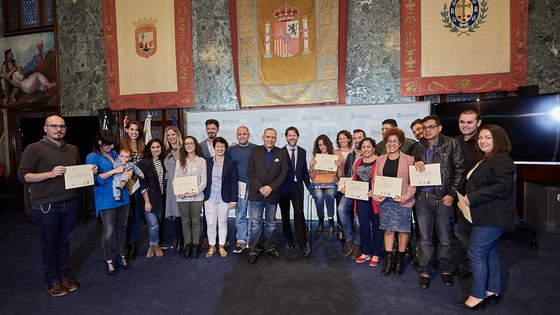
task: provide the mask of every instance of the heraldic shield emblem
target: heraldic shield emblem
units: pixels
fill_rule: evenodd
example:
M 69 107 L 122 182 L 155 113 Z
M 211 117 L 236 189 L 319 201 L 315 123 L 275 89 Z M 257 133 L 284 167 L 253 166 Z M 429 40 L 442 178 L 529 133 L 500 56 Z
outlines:
M 156 27 L 157 19 L 147 18 L 139 19 L 138 18 L 137 22 L 133 22 L 135 26 L 135 34 L 136 52 L 138 56 L 148 58 L 156 53 L 157 49 L 157 31 Z
M 464 34 L 471 36 L 469 33 L 474 33 L 485 21 L 488 9 L 487 0 L 477 1 L 479 0 L 452 0 L 449 5 L 449 9 L 445 3 L 441 12 L 442 20 L 445 28 L 449 29 L 450 32 L 459 34 L 457 36 Z
M 302 55 L 310 55 L 308 39 L 308 17 L 304 15 L 302 18 L 301 25 L 299 19 L 297 19 L 299 12 L 298 8 L 294 7 L 290 7 L 286 4 L 285 6 L 274 11 L 274 17 L 279 21 L 274 23 L 274 30 L 272 34 L 270 31 L 270 22 L 266 21 L 265 24 L 265 53 L 264 58 L 272 58 L 270 50 L 271 36 L 274 46 L 274 53 L 279 57 L 291 57 L 297 54 L 300 50 L 300 33 L 303 33 L 303 45 L 304 47 Z

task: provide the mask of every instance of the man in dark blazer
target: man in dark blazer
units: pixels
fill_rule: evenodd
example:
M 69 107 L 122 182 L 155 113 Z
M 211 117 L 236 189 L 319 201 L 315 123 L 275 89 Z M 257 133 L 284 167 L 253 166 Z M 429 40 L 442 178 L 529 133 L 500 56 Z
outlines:
M 294 245 L 294 238 L 291 227 L 290 220 L 290 200 L 294 209 L 294 225 L 299 246 L 303 256 L 308 258 L 310 251 L 307 242 L 305 230 L 304 203 L 304 187 L 310 187 L 310 181 L 306 158 L 306 151 L 297 145 L 299 134 L 299 130 L 295 127 L 291 126 L 286 129 L 285 134 L 287 145 L 284 147 L 289 157 L 287 175 L 282 187 L 281 199 L 279 203 L 281 211 L 283 234 L 287 241 L 287 250 L 292 252 Z
M 257 250 L 257 244 L 261 236 L 262 231 L 263 213 L 265 217 L 265 241 L 264 248 L 273 258 L 278 258 L 279 254 L 275 247 L 275 239 L 274 232 L 276 223 L 275 220 L 277 205 L 280 200 L 281 189 L 287 174 L 288 166 L 288 156 L 286 151 L 275 146 L 277 138 L 277 133 L 275 129 L 271 128 L 267 128 L 264 132 L 262 138 L 264 145 L 254 148 L 250 153 L 247 169 L 247 174 L 250 182 L 249 191 L 251 230 L 249 244 L 250 253 L 249 256 L 249 263 L 253 264 L 257 262 L 259 250 Z

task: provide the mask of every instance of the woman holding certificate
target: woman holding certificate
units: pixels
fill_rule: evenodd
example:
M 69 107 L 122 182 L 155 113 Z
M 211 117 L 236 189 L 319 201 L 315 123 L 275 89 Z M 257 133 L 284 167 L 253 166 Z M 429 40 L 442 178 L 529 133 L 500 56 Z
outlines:
M 231 159 L 224 156 L 228 147 L 227 141 L 221 137 L 216 137 L 213 142 L 215 154 L 213 158 L 207 159 L 207 184 L 204 193 L 204 204 L 207 221 L 207 234 L 210 247 L 206 255 L 207 259 L 211 257 L 216 253 L 216 230 L 218 230 L 219 246 L 219 252 L 220 256 L 225 258 L 228 254 L 225 248 L 227 233 L 227 221 L 229 209 L 236 209 L 238 194 L 238 179 L 236 163 Z
M 159 244 L 159 225 L 163 215 L 166 184 L 165 178 L 166 172 L 164 165 L 164 151 L 165 145 L 160 139 L 154 138 L 147 143 L 143 158 L 137 165 L 143 172 L 145 176 L 140 179 L 140 191 L 142 195 L 144 203 L 145 217 L 148 224 L 149 232 L 149 247 L 146 256 L 147 258 L 162 257 L 164 254 Z
M 177 255 L 181 254 L 184 248 L 184 238 L 182 232 L 182 224 L 177 202 L 172 187 L 176 163 L 179 158 L 180 150 L 183 145 L 183 142 L 181 134 L 178 128 L 174 126 L 169 126 L 165 128 L 166 146 L 166 151 L 167 153 L 164 160 L 164 165 L 167 172 L 167 180 L 166 203 L 165 201 L 166 209 L 165 214 L 166 218 L 173 220 L 175 229 L 175 252 Z
M 309 175 L 312 183 L 311 190 L 316 205 L 318 220 L 318 231 L 323 232 L 324 214 L 324 207 L 326 201 L 329 223 L 329 235 L 334 234 L 334 208 L 335 196 L 337 189 L 336 183 L 343 173 L 343 158 L 341 154 L 334 154 L 334 149 L 331 141 L 326 135 L 322 134 L 314 141 L 313 155 L 310 162 Z
M 411 226 L 412 210 L 415 200 L 415 187 L 410 185 L 409 178 L 409 166 L 414 165 L 414 158 L 400 151 L 405 139 L 405 135 L 403 131 L 397 128 L 392 128 L 384 132 L 383 139 L 388 153 L 378 157 L 375 169 L 375 175 L 373 179 L 374 193 L 373 199 L 379 204 L 380 229 L 385 230 L 384 235 L 384 244 L 386 256 L 381 274 L 388 275 L 394 271 L 398 275 L 402 275 L 404 271 L 404 258 Z M 376 179 L 381 179 L 381 177 L 388 178 L 386 177 L 400 179 L 400 185 L 395 185 L 396 191 L 385 191 L 382 196 L 375 193 L 381 193 L 376 188 Z M 393 250 L 395 239 L 395 233 L 398 233 L 398 250 L 395 254 Z
M 207 184 L 207 166 L 206 161 L 203 156 L 202 150 L 196 138 L 190 136 L 186 136 L 183 147 L 181 147 L 179 159 L 176 164 L 173 186 L 176 199 L 181 217 L 185 249 L 182 258 L 184 260 L 191 258 L 195 261 L 198 257 L 199 253 L 198 243 L 200 238 L 201 218 L 201 212 L 204 201 L 204 190 Z M 187 179 L 194 179 L 194 185 L 179 185 L 178 181 L 182 178 Z
M 506 132 L 498 125 L 486 125 L 480 129 L 478 137 L 478 146 L 485 156 L 467 173 L 464 185 L 464 204 L 458 204 L 462 211 L 470 211 L 472 222 L 472 228 L 468 250 L 472 273 L 472 287 L 470 296 L 463 302 L 454 302 L 461 307 L 471 309 L 484 307 L 487 301 L 493 301 L 497 303 L 501 298 L 500 267 L 497 251 L 497 240 L 506 228 L 514 225 L 515 212 L 514 191 L 514 184 L 515 166 L 508 154 L 511 150 L 511 144 Z
M 102 244 L 105 261 L 106 261 L 105 267 L 107 275 L 114 275 L 118 272 L 117 267 L 119 266 L 123 269 L 128 269 L 132 268 L 125 254 L 125 244 L 127 221 L 129 210 L 129 195 L 125 193 L 117 201 L 113 196 L 113 189 L 112 185 L 113 177 L 116 174 L 125 172 L 126 168 L 124 165 L 114 168 L 115 161 L 118 157 L 117 153 L 113 150 L 114 144 L 118 138 L 109 130 L 101 130 L 96 137 L 93 147 L 93 152 L 86 157 L 86 163 L 96 165 L 99 170 L 97 175 L 95 175 L 95 185 L 93 190 L 95 202 L 96 215 L 101 217 L 103 225 L 102 240 Z M 126 178 L 130 178 L 133 172 L 131 168 Z
M 372 138 L 366 137 L 360 143 L 359 147 L 363 156 L 357 160 L 354 165 L 354 172 L 353 181 L 358 181 L 367 183 L 367 194 L 359 199 L 355 199 L 355 210 L 358 216 L 362 250 L 362 254 L 356 258 L 356 263 L 363 263 L 369 260 L 370 266 L 375 267 L 378 265 L 381 252 L 383 232 L 379 228 L 379 208 L 376 202 L 373 201 L 372 183 L 377 157 L 374 153 L 375 146 L 375 142 Z M 348 184 L 345 190 L 345 195 L 348 191 Z M 372 239 L 372 231 L 373 233 L 373 242 Z

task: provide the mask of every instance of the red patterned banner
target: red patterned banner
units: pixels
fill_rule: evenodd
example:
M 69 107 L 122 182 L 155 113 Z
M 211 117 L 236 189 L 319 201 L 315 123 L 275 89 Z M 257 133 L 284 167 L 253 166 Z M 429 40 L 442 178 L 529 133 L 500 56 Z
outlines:
M 109 107 L 113 110 L 194 107 L 190 0 L 159 1 L 143 0 L 102 0 L 104 26 L 105 48 L 109 96 Z
M 402 0 L 401 5 L 401 96 L 417 96 L 438 94 L 479 93 L 498 91 L 515 91 L 520 86 L 526 85 L 526 70 L 527 66 L 526 53 L 528 9 L 528 0 Z

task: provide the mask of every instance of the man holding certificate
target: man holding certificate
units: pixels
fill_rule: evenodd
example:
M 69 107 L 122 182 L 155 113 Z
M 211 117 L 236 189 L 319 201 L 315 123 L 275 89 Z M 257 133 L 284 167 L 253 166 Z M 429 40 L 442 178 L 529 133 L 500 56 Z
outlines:
M 443 283 L 448 286 L 453 284 L 452 274 L 455 269 L 452 257 L 452 234 L 453 202 L 463 178 L 465 171 L 463 163 L 464 158 L 460 145 L 456 139 L 441 134 L 442 127 L 438 115 L 431 115 L 423 118 L 424 139 L 420 140 L 420 146 L 415 146 L 413 154 L 415 161 L 415 169 L 421 173 L 425 170 L 425 164 L 440 164 L 441 185 L 417 187 L 417 199 L 415 205 L 416 216 L 419 229 L 419 285 L 423 288 L 429 288 L 431 279 L 433 267 L 429 264 L 434 252 L 434 246 L 432 242 L 434 224 L 438 233 L 437 268 Z
M 43 128 L 46 135 L 43 139 L 28 146 L 23 152 L 18 171 L 18 177 L 21 182 L 29 183 L 34 217 L 41 229 L 41 260 L 44 280 L 47 284 L 47 292 L 54 297 L 63 296 L 78 289 L 79 285 L 76 281 L 69 278 L 69 263 L 70 241 L 75 224 L 79 194 L 76 189 L 65 189 L 65 175 L 67 166 L 80 164 L 80 159 L 77 148 L 72 145 L 65 143 L 63 139 L 67 129 L 64 119 L 58 116 L 51 116 L 46 119 Z M 97 166 L 92 166 L 93 175 L 97 173 Z
M 412 210 L 415 200 L 414 196 L 415 192 L 415 187 L 410 185 L 409 178 L 409 166 L 414 165 L 414 158 L 400 151 L 405 140 L 405 136 L 403 131 L 397 128 L 393 128 L 385 131 L 383 139 L 388 153 L 378 157 L 375 169 L 375 175 L 373 179 L 374 193 L 373 199 L 380 205 L 380 229 L 385 230 L 384 235 L 384 243 L 386 256 L 381 274 L 388 275 L 394 271 L 398 275 L 402 275 L 404 271 L 404 258 L 406 251 L 411 226 Z M 393 250 L 395 239 L 395 233 L 398 233 L 398 250 L 395 254 Z M 386 185 L 389 180 L 396 183 L 394 190 L 386 189 L 392 185 Z M 385 179 L 388 181 L 381 181 Z

